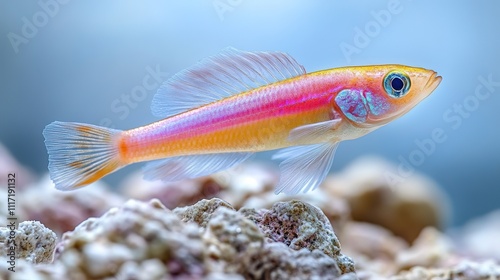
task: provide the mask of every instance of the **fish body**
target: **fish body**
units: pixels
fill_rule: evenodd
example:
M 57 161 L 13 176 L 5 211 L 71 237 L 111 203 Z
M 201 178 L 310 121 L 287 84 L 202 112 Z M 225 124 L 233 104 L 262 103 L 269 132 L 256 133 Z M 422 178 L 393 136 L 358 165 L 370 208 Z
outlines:
M 44 134 L 49 155 L 49 171 L 58 189 L 66 190 L 86 185 L 125 165 L 145 161 L 153 161 L 146 166 L 145 179 L 178 180 L 206 175 L 228 168 L 245 160 L 256 152 L 286 148 L 277 153 L 275 158 L 283 160 L 281 165 L 282 175 L 276 191 L 291 194 L 308 191 L 317 187 L 329 171 L 337 145 L 340 141 L 358 138 L 386 124 L 407 112 L 433 91 L 442 79 L 434 71 L 400 65 L 384 65 L 335 68 L 306 74 L 303 67 L 288 55 L 276 52 L 244 52 L 233 49 L 227 49 L 217 56 L 203 60 L 192 68 L 182 71 L 165 82 L 153 99 L 152 110 L 154 114 L 164 119 L 145 126 L 125 131 L 118 131 L 86 124 L 54 122 L 45 129 Z
M 335 112 L 332 108 L 332 91 L 337 83 L 327 83 L 325 78 L 320 75 L 306 75 L 248 91 L 160 121 L 143 127 L 124 132 L 124 145 L 134 147 L 123 154 L 124 160 L 132 162 L 175 156 L 194 154 L 236 152 L 256 152 L 281 148 L 290 146 L 287 137 L 292 129 L 306 124 L 322 122 L 332 119 Z M 144 137 L 148 137 L 149 141 L 141 141 Z

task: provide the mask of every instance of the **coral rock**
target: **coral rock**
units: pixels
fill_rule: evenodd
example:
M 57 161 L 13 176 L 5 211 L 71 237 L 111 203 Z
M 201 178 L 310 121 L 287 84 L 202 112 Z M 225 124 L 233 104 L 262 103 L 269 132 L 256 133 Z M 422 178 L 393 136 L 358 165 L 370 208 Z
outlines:
M 115 278 L 120 279 L 164 279 L 163 277 L 167 274 L 167 270 L 164 264 L 158 259 L 151 259 L 140 262 L 129 261 L 122 264 Z
M 255 224 L 241 214 L 235 211 L 225 207 L 221 207 L 216 210 L 208 224 L 203 237 L 206 243 L 208 252 L 211 258 L 215 260 L 220 260 L 224 262 L 224 272 L 233 273 L 244 273 L 248 268 L 249 264 L 254 256 L 260 252 L 264 243 L 264 237 Z
M 208 222 L 211 218 L 213 213 L 220 207 L 225 207 L 234 210 L 232 206 L 226 202 L 218 198 L 214 198 L 209 200 L 204 199 L 191 206 L 179 207 L 174 209 L 173 212 L 179 216 L 183 222 L 193 222 L 197 223 L 200 227 L 205 227 Z
M 111 209 L 100 217 L 88 219 L 76 227 L 74 231 L 65 233 L 56 248 L 55 261 L 49 265 L 41 266 L 25 265 L 27 261 L 19 260 L 21 273 L 15 274 L 23 279 L 94 279 L 98 280 L 123 279 L 203 279 L 207 280 L 230 279 L 337 279 L 348 280 L 355 279 L 353 262 L 340 253 L 340 245 L 328 220 L 318 208 L 300 201 L 278 202 L 269 210 L 244 209 L 236 212 L 231 205 L 219 199 L 203 200 L 192 206 L 184 207 L 169 211 L 158 199 L 147 202 L 130 200 L 120 207 Z M 25 245 L 33 254 L 26 254 L 26 259 L 35 262 L 47 261 L 45 245 L 31 242 Z M 40 235 L 25 229 L 24 239 L 34 240 Z M 40 240 L 48 241 L 47 236 L 41 236 Z M 56 236 L 51 231 L 52 241 Z
M 259 227 L 266 237 L 268 242 L 279 242 L 284 244 L 295 250 L 306 248 L 312 251 L 316 249 L 324 253 L 337 261 L 337 264 L 343 273 L 354 271 L 353 261 L 341 254 L 340 249 L 340 244 L 328 220 L 322 212 L 314 206 L 297 200 L 287 202 L 276 202 L 270 210 L 257 210 L 246 208 L 241 208 L 241 213 L 256 223 Z
M 16 259 L 23 259 L 28 262 L 36 264 L 43 263 L 48 263 L 52 261 L 54 251 L 56 242 L 56 234 L 38 221 L 26 221 L 20 223 L 18 228 L 13 230 L 13 231 L 7 227 L 0 227 L 0 241 L 3 245 L 0 248 L 0 256 L 6 256 L 9 251 L 9 246 L 13 246 L 8 241 L 13 240 L 16 247 L 15 253 L 16 255 Z M 10 239 L 12 235 L 14 239 Z
M 467 261 L 463 261 L 457 265 L 450 268 L 432 268 L 414 267 L 409 271 L 403 272 L 396 276 L 389 278 L 392 280 L 459 280 L 500 279 L 500 266 L 493 261 L 487 261 L 479 263 Z
M 219 199 L 213 199 L 201 201 L 192 206 L 173 209 L 186 222 L 193 221 L 206 228 L 203 236 L 210 259 L 215 261 L 211 268 L 217 271 L 217 267 L 226 273 L 239 273 L 248 279 L 260 279 L 264 277 L 271 279 L 280 279 L 284 278 L 299 279 L 333 279 L 342 274 L 353 270 L 353 264 L 351 260 L 340 253 L 340 246 L 328 220 L 320 210 L 311 205 L 298 201 L 276 203 L 271 210 L 259 210 L 244 208 L 237 212 L 227 203 Z
M 10 266 L 6 259 L 0 256 L 0 279 L 5 280 L 69 280 L 67 279 L 76 280 L 88 280 L 85 278 L 79 278 L 71 277 L 70 279 L 68 274 L 67 274 L 63 265 L 59 263 L 55 264 L 54 263 L 48 264 L 39 264 L 35 265 L 31 262 L 29 262 L 24 259 L 20 259 L 16 260 L 15 267 Z M 13 269 L 13 272 L 8 269 Z
M 330 222 L 336 233 L 342 232 L 343 227 L 350 218 L 350 210 L 346 200 L 325 193 L 321 188 L 311 192 L 294 196 L 275 195 L 271 188 L 271 190 L 261 195 L 248 198 L 244 203 L 243 207 L 248 208 L 253 208 L 258 209 L 263 208 L 270 209 L 274 203 L 288 201 L 292 199 L 300 200 L 313 205 L 321 209 Z
M 157 267 L 155 260 L 159 260 L 165 267 L 169 275 L 174 275 L 180 277 L 200 278 L 206 271 L 203 254 L 203 244 L 198 228 L 193 224 L 183 223 L 176 215 L 166 208 L 157 200 L 153 200 L 148 203 L 130 200 L 120 208 L 114 208 L 110 210 L 100 218 L 92 218 L 82 223 L 72 232 L 64 234 L 62 240 L 57 249 L 56 260 L 65 264 L 69 272 L 87 277 L 91 279 L 102 279 L 118 274 L 129 275 L 131 268 L 137 267 L 146 271 L 153 270 L 160 277 L 148 279 L 165 279 L 162 270 Z
M 245 275 L 247 279 L 323 279 L 338 279 L 341 272 L 336 261 L 319 250 L 315 250 L 311 251 L 307 249 L 293 250 L 281 243 L 269 243 L 264 246 L 263 251 L 257 256 L 252 264 L 247 271 Z

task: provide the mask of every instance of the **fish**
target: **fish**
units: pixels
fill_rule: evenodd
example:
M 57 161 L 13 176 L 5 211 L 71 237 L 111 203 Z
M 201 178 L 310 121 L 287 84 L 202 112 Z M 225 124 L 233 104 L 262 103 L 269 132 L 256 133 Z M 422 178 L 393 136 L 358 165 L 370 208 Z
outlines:
M 56 121 L 46 126 L 43 133 L 49 157 L 48 169 L 51 179 L 58 190 L 72 190 L 88 185 L 125 166 L 140 162 L 147 162 L 144 168 L 144 179 L 174 181 L 205 176 L 230 168 L 248 159 L 257 152 L 278 150 L 272 158 L 280 161 L 280 178 L 274 193 L 297 194 L 317 189 L 330 170 L 336 149 L 341 141 L 356 139 L 389 123 L 407 113 L 436 89 L 443 78 L 433 70 L 396 64 L 340 67 L 307 73 L 304 67 L 288 54 L 275 51 L 248 52 L 229 47 L 214 56 L 203 59 L 191 67 L 181 71 L 164 82 L 153 97 L 151 108 L 153 114 L 161 119 L 148 125 L 128 130 L 119 130 L 82 123 Z

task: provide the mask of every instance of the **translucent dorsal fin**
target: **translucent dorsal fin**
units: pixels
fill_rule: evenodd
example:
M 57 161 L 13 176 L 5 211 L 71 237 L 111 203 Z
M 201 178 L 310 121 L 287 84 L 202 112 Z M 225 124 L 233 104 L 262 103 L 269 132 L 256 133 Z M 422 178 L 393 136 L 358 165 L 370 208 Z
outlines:
M 291 56 L 280 52 L 247 52 L 228 47 L 217 55 L 202 60 L 193 66 L 178 73 L 165 82 L 163 84 L 154 96 L 151 107 L 152 113 L 156 116 L 164 118 L 222 99 L 226 97 L 289 78 L 306 74 L 304 67 L 296 62 Z

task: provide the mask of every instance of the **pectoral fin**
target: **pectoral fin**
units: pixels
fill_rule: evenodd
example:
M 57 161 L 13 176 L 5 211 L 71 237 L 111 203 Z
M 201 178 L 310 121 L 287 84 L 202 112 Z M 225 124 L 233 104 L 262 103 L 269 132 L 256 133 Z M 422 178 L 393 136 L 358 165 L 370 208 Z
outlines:
M 333 131 L 339 127 L 341 123 L 341 119 L 334 119 L 327 121 L 300 126 L 291 130 L 289 135 L 288 140 L 295 145 L 298 145 L 306 143 L 315 143 L 328 141 L 333 138 Z
M 338 143 L 327 142 L 318 144 L 292 147 L 281 150 L 277 154 L 273 156 L 273 159 L 284 159 L 280 164 L 281 177 L 278 184 L 275 189 L 275 193 L 278 194 L 282 192 L 286 194 L 291 195 L 302 193 L 312 190 L 318 187 L 324 179 L 331 168 L 334 156 Z

